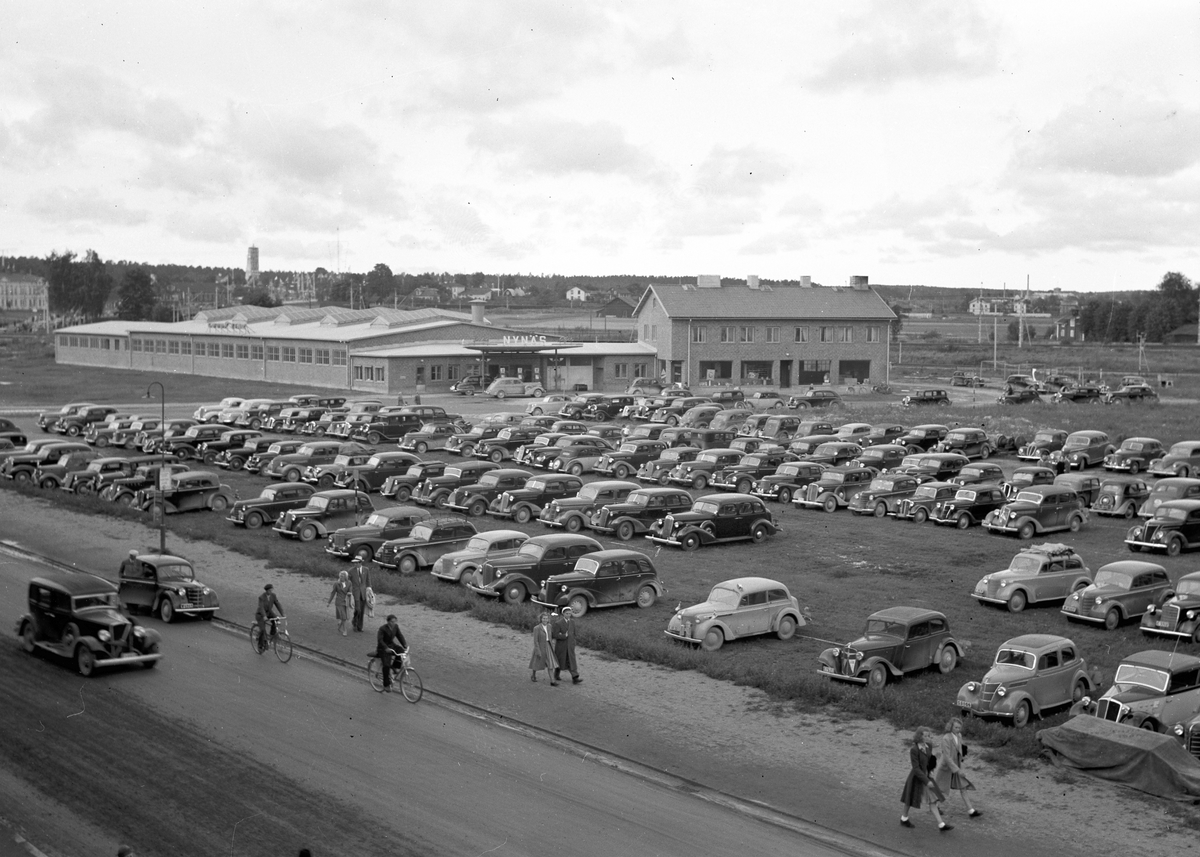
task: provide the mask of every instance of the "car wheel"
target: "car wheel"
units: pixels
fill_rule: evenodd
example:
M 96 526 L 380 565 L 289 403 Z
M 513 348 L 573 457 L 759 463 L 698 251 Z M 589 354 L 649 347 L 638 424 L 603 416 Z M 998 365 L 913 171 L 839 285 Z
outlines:
M 513 513 L 513 518 L 516 523 L 521 524 L 526 524 L 532 519 L 532 512 L 528 506 L 519 506 Z
M 459 454 L 464 458 L 472 457 L 474 455 L 475 447 L 473 444 L 465 444 L 459 448 Z
M 505 588 L 503 595 L 503 600 L 509 604 L 517 604 L 523 602 L 526 597 L 526 590 L 524 586 L 518 583 L 514 583 Z
M 544 413 L 542 407 L 536 407 L 532 409 L 531 414 L 536 416 L 540 416 Z
M 314 540 L 318 534 L 317 528 L 310 524 L 301 527 L 297 533 L 298 539 L 303 542 L 309 542 Z
M 754 543 L 762 543 L 768 538 L 769 534 L 767 526 L 762 523 L 758 523 L 753 528 L 751 532 L 751 538 Z
M 657 479 L 657 483 L 661 486 L 667 486 L 669 483 L 669 476 L 668 471 L 664 470 L 658 475 Z
M 701 640 L 700 647 L 705 651 L 710 652 L 714 652 L 720 649 L 724 642 L 723 632 L 718 629 L 710 629 Z
M 1014 713 L 1013 720 L 1013 724 L 1014 728 L 1023 728 L 1028 724 L 1032 716 L 1031 707 L 1027 700 L 1020 703 Z
M 1131 461 L 1129 465 L 1129 473 L 1132 475 L 1136 475 L 1139 471 L 1140 467 L 1139 462 L 1135 461 Z
M 1129 543 L 1128 547 L 1131 552 L 1137 553 L 1143 550 L 1142 546 Z
M 163 597 L 158 606 L 158 610 L 159 618 L 165 623 L 169 624 L 173 621 L 175 614 L 175 610 L 173 602 L 167 597 Z
M 914 511 L 913 518 L 914 523 L 921 524 L 927 521 L 929 517 L 929 513 L 927 509 L 923 507 L 919 507 Z
M 491 451 L 489 457 L 491 461 L 498 464 L 504 462 L 504 451 L 498 448 Z
M 945 674 L 951 673 L 957 665 L 958 659 L 957 651 L 951 646 L 947 645 L 943 649 L 939 657 L 938 666 L 940 673 Z
M 966 530 L 971 526 L 972 520 L 970 514 L 966 512 L 962 512 L 956 519 L 956 528 Z
M 210 452 L 206 451 L 202 456 L 202 461 L 205 466 L 213 466 L 217 459 L 217 454 L 214 452 Z
M 573 596 L 569 599 L 568 606 L 572 608 L 573 618 L 577 618 L 586 614 L 590 607 L 588 599 L 583 594 L 578 594 Z
M 867 678 L 867 686 L 877 690 L 882 689 L 887 683 L 889 677 L 887 669 L 883 664 L 876 664 L 869 672 Z
M 886 502 L 881 501 L 874 506 L 873 515 L 878 518 L 886 517 L 888 509 Z
M 100 436 L 96 438 L 96 446 L 99 448 L 104 448 L 109 445 L 109 441 L 105 436 Z
M 468 515 L 472 517 L 480 517 L 486 514 L 487 508 L 487 502 L 482 499 L 477 499 L 471 503 L 467 510 Z
M 786 616 L 780 619 L 777 631 L 777 637 L 781 640 L 789 640 L 795 635 L 797 627 L 796 620 L 789 616 Z
M 1079 679 L 1073 686 L 1072 695 L 1072 703 L 1079 703 L 1087 693 L 1088 688 L 1087 684 L 1083 679 Z
M 85 645 L 80 644 L 77 648 L 75 653 L 76 665 L 78 673 L 82 676 L 89 677 L 93 674 L 96 666 L 96 658 L 90 649 Z
M 647 585 L 640 588 L 637 592 L 636 599 L 636 603 L 639 608 L 644 609 L 650 608 L 655 602 L 657 598 L 657 591 L 651 586 Z
M 299 470 L 293 468 L 285 471 L 283 475 L 284 481 L 291 482 L 297 482 L 300 480 L 301 474 Z
M 989 446 L 985 445 L 981 448 L 980 455 L 981 459 L 985 460 L 989 458 L 991 454 L 991 450 Z
M 629 541 L 633 539 L 636 534 L 635 527 L 631 521 L 623 521 L 616 525 L 614 532 L 615 537 L 621 541 Z
M 936 404 L 940 406 L 948 406 L 950 403 L 949 399 L 943 398 L 937 400 Z
M 575 533 L 581 532 L 584 528 L 584 522 L 581 516 L 576 515 L 572 515 L 564 521 L 563 527 L 566 532 Z
M 674 427 L 678 426 L 680 421 L 678 417 L 674 415 L 669 415 L 666 420 L 666 424 L 669 426 Z
M 402 486 L 396 490 L 393 500 L 394 499 L 398 502 L 404 503 L 411 499 L 412 493 L 412 489 L 408 486 Z
M 1036 534 L 1036 526 L 1031 522 L 1028 521 L 1020 525 L 1017 532 L 1018 537 L 1023 540 L 1028 540 L 1033 538 Z
M 1186 466 L 1181 466 L 1176 470 L 1176 475 L 1182 478 L 1190 478 L 1191 474 L 1190 468 Z
M 1121 612 L 1115 607 L 1109 610 L 1105 615 L 1104 620 L 1104 626 L 1106 630 L 1114 630 L 1121 624 Z
M 832 495 L 827 495 L 821 504 L 825 512 L 829 513 L 836 512 L 838 505 L 836 497 Z
M 368 436 L 368 443 L 372 445 L 378 445 L 382 443 L 383 438 L 381 434 L 377 432 L 371 432 Z
M 464 586 L 468 586 L 479 583 L 476 578 L 478 569 L 474 567 L 467 567 L 460 572 L 459 583 Z
M 233 472 L 237 472 L 242 470 L 244 465 L 244 460 L 236 456 L 229 459 L 227 465 L 229 470 Z
M 70 425 L 67 430 L 67 435 L 71 437 L 76 437 L 80 434 L 81 428 L 77 425 Z
M 791 502 L 792 498 L 792 491 L 788 488 L 781 488 L 779 491 L 778 498 L 780 502 L 786 504 Z
M 707 476 L 703 474 L 698 474 L 693 478 L 692 487 L 696 490 L 704 490 L 708 484 Z
M 576 476 L 581 476 L 584 469 L 582 463 L 576 462 L 570 465 L 567 471 L 570 474 Z
M 544 397 L 546 395 L 546 391 L 543 388 L 537 387 L 531 393 L 532 396 L 536 398 Z
M 229 504 L 228 498 L 222 494 L 217 494 L 212 496 L 209 502 L 209 508 L 215 512 L 223 512 L 228 508 Z
M 428 444 L 422 441 L 415 444 L 414 448 L 417 454 L 424 455 L 428 450 Z
M 1164 731 L 1158 722 L 1151 717 L 1147 717 L 1138 724 L 1138 728 L 1147 731 L 1158 732 L 1160 733 Z
M 697 550 L 701 544 L 700 536 L 695 532 L 689 533 L 682 538 L 680 547 L 685 551 L 690 552 Z
M 14 473 L 12 478 L 18 483 L 27 483 L 31 481 L 31 476 L 28 472 L 19 470 Z
M 39 487 L 45 490 L 53 489 L 55 486 L 55 479 L 47 477 L 43 479 L 39 485 Z
M 1027 597 L 1023 591 L 1018 590 L 1011 595 L 1007 603 L 1007 608 L 1009 612 L 1016 613 L 1022 612 L 1027 605 Z
M 435 496 L 432 500 L 432 506 L 437 509 L 445 509 L 449 494 L 444 492 Z
M 33 624 L 32 622 L 24 622 L 22 629 L 22 648 L 25 653 L 32 654 L 36 648 L 36 637 Z
M 90 496 L 95 495 L 97 491 L 95 483 L 90 481 L 80 483 L 76 489 L 76 493 L 82 496 Z
M 367 545 L 361 545 L 352 551 L 351 560 L 358 560 L 364 563 L 373 561 L 373 550 L 371 546 Z
M 406 575 L 416 573 L 418 565 L 416 559 L 413 555 L 409 554 L 404 556 L 399 560 L 398 567 L 399 572 Z
M 504 390 L 500 390 L 496 392 L 496 398 L 501 400 L 505 399 L 507 394 Z
M 1166 549 L 1167 556 L 1177 556 L 1182 552 L 1183 544 L 1182 540 L 1178 537 L 1173 537 L 1167 542 Z
M 797 402 L 794 407 L 799 410 L 805 410 L 809 408 L 808 404 L 804 402 Z
M 1130 519 L 1135 516 L 1136 510 L 1133 504 L 1128 502 L 1125 506 L 1122 514 L 1125 519 Z

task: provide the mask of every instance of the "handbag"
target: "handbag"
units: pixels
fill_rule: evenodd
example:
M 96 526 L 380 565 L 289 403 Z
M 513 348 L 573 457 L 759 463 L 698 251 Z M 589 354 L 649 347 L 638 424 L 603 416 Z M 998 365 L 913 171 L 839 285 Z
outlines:
M 373 618 L 374 614 L 375 596 L 372 588 L 368 586 L 365 591 L 365 597 L 366 611 L 368 616 Z

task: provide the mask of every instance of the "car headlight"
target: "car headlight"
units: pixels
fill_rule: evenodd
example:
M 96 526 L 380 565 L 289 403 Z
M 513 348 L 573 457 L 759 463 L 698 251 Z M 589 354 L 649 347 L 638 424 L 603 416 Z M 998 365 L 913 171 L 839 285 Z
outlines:
M 1101 605 L 1104 601 L 1104 600 L 1103 596 L 1098 596 L 1095 600 L 1095 605 L 1097 606 Z
M 101 629 L 97 635 L 99 639 L 103 642 L 107 642 L 111 640 L 112 636 L 110 632 L 106 629 Z
M 1145 611 L 1147 615 L 1153 615 L 1156 611 L 1156 607 L 1153 605 L 1149 605 Z
M 1185 733 L 1185 729 L 1183 723 L 1176 723 L 1172 730 L 1173 734 L 1178 738 L 1182 738 Z
M 835 658 L 840 656 L 841 652 L 840 648 L 836 647 L 832 649 L 832 654 Z
M 1185 615 L 1188 620 L 1192 620 L 1196 618 L 1197 614 L 1197 611 L 1193 609 L 1194 610 L 1188 610 Z
M 967 683 L 966 688 L 967 692 L 973 693 L 977 692 L 978 688 L 978 684 L 976 682 L 972 681 Z
M 997 688 L 996 695 L 998 697 L 1005 697 L 1007 694 L 1007 689 L 1002 685 Z
M 1082 707 L 1086 708 L 1091 705 L 1092 701 L 1089 696 L 1086 695 L 1081 698 L 1080 703 Z

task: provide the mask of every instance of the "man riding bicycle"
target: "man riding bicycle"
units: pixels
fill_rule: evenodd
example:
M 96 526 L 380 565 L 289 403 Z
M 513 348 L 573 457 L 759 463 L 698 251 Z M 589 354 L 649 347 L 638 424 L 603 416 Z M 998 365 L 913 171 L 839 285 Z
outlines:
M 285 615 L 282 606 L 273 589 L 273 584 L 269 583 L 264 586 L 264 590 L 258 598 L 257 607 L 255 617 L 259 630 L 259 643 L 260 649 L 265 650 L 268 644 L 267 619 Z
M 392 670 L 393 662 L 409 649 L 405 638 L 398 625 L 398 617 L 394 614 L 389 614 L 386 618 L 386 624 L 380 627 L 377 636 L 377 646 L 376 655 L 382 659 L 383 669 L 383 684 L 385 692 L 392 692 Z

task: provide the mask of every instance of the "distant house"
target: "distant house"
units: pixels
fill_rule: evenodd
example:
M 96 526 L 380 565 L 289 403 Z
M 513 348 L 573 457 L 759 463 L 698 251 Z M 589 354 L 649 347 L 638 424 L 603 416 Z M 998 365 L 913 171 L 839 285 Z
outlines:
M 412 299 L 414 304 L 423 305 L 436 305 L 440 300 L 440 293 L 438 289 L 431 287 L 422 287 L 415 289 L 412 293 Z
M 596 311 L 596 316 L 615 317 L 625 318 L 633 316 L 636 306 L 636 301 L 620 295 L 612 297 L 606 302 L 599 307 Z
M 1198 325 L 1194 323 L 1181 325 L 1168 333 L 1164 336 L 1164 344 L 1189 344 L 1193 345 L 1198 344 Z
M 565 296 L 568 301 L 573 302 L 586 302 L 589 298 L 589 293 L 580 287 L 573 287 L 567 290 Z

